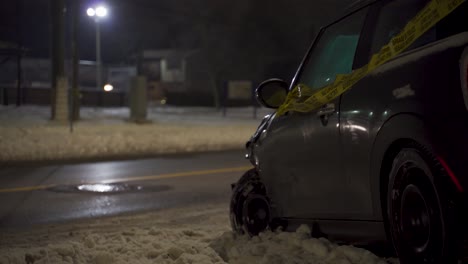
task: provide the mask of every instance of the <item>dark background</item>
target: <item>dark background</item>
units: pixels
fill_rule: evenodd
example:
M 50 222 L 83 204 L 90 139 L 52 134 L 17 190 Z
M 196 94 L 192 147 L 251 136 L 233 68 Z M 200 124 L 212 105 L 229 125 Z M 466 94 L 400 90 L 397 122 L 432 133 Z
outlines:
M 214 100 L 214 105 L 219 106 L 226 80 L 251 80 L 254 85 L 268 78 L 281 78 L 287 81 L 291 79 L 309 45 L 322 26 L 331 22 L 345 12 L 352 0 L 239 0 L 235 1 L 217 0 L 79 0 L 78 45 L 79 60 L 95 61 L 95 21 L 86 14 L 86 8 L 104 4 L 109 10 L 108 16 L 100 21 L 102 60 L 104 66 L 113 65 L 138 65 L 137 56 L 145 50 L 171 50 L 179 52 L 193 52 L 189 66 L 192 78 L 187 84 L 199 91 L 204 87 L 212 86 L 212 92 L 205 91 L 199 94 L 192 89 L 192 93 L 169 95 L 171 104 L 181 99 L 186 104 L 208 104 Z M 50 59 L 52 42 L 51 6 L 52 0 L 18 0 L 12 1 L 2 0 L 0 4 L 0 50 L 5 51 L 5 46 L 20 47 L 26 50 L 22 58 L 31 58 Z M 65 4 L 64 17 L 65 60 L 71 61 L 72 6 L 75 0 L 63 0 Z M 7 80 L 16 79 L 15 65 L 8 72 L 5 62 L 14 63 L 14 56 L 2 55 L 0 63 L 0 77 Z M 22 94 L 23 102 L 30 103 L 27 99 L 40 98 L 42 103 L 48 103 L 49 96 L 44 89 L 41 96 L 26 92 Z M 80 72 L 80 85 L 86 85 L 86 79 L 94 80 L 95 76 Z M 2 98 L 17 94 L 12 87 Z M 125 100 L 119 98 L 115 99 L 122 105 Z M 193 98 L 204 98 L 206 102 L 202 102 Z M 30 77 L 31 73 L 25 74 Z
M 258 59 L 275 56 L 301 57 L 313 37 L 322 25 L 330 21 L 342 12 L 349 1 L 341 0 L 272 0 L 244 0 L 232 1 L 210 0 L 130 0 L 109 0 L 100 2 L 109 8 L 109 16 L 101 22 L 102 44 L 102 61 L 116 63 L 125 62 L 131 54 L 143 49 L 153 49 L 174 48 L 197 49 L 209 47 L 213 53 L 220 53 L 228 60 L 239 60 L 244 63 L 253 63 Z M 48 0 L 23 0 L 7 1 L 0 1 L 0 41 L 21 42 L 21 45 L 29 49 L 28 56 L 37 57 L 48 57 L 50 46 L 50 11 Z M 87 7 L 94 5 L 97 1 L 80 1 L 79 45 L 80 49 L 80 59 L 93 61 L 95 54 L 94 42 L 95 40 L 94 21 L 86 15 Z M 67 16 L 67 33 L 71 23 Z M 70 56 L 69 45 L 67 45 L 66 54 Z M 71 1 L 65 1 L 68 7 Z

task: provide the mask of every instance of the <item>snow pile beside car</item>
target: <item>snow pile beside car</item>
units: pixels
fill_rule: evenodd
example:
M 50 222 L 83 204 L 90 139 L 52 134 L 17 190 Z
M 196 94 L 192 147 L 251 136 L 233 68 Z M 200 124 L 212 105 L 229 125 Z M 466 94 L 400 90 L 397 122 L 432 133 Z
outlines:
M 316 239 L 310 237 L 310 229 L 304 225 L 297 229 L 296 233 L 280 232 L 265 232 L 256 237 L 250 238 L 246 236 L 238 236 L 231 232 L 227 232 L 217 239 L 211 244 L 221 257 L 229 262 L 238 264 L 245 263 L 274 264 L 291 264 L 295 263 L 326 264 L 385 264 L 389 262 L 379 258 L 369 251 L 351 246 L 338 246 L 325 239 Z
M 285 264 L 291 263 L 336 264 L 381 264 L 388 263 L 365 250 L 349 246 L 338 246 L 324 239 L 310 239 L 310 230 L 303 225 L 295 233 L 277 232 L 267 232 L 253 238 L 236 235 L 229 231 L 226 204 L 211 206 L 197 206 L 132 216 L 124 216 L 85 221 L 81 223 L 67 224 L 39 228 L 21 233 L 7 232 L 0 236 L 0 264 L 13 263 L 73 263 L 77 264 L 86 263 L 106 264 L 115 263 L 173 263 L 177 264 L 202 263 L 238 263 L 248 264 L 252 263 Z

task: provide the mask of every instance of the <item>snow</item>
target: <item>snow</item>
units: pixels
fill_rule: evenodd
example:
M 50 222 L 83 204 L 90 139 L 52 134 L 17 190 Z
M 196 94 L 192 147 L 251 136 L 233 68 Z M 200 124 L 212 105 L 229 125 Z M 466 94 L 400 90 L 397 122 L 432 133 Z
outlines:
M 370 74 L 372 75 L 376 75 L 384 73 L 393 69 L 412 62 L 417 61 L 427 56 L 447 50 L 451 48 L 463 46 L 468 44 L 468 32 L 464 32 L 435 42 L 434 42 L 411 51 L 405 52 L 399 55 L 393 59 L 372 71 Z
M 72 134 L 68 125 L 59 125 L 49 121 L 50 111 L 49 107 L 23 106 L 18 108 L 10 106 L 0 106 L 0 161 L 33 161 L 58 160 L 103 159 L 118 157 L 127 157 L 186 152 L 214 151 L 243 148 L 246 142 L 252 135 L 266 110 L 260 111 L 257 119 L 252 118 L 252 108 L 228 109 L 225 119 L 220 113 L 208 108 L 153 107 L 149 109 L 148 122 L 141 124 L 132 123 L 127 120 L 129 116 L 128 108 L 106 108 L 102 109 L 82 108 L 81 115 L 83 119 L 75 123 Z
M 310 236 L 311 232 L 308 226 L 303 225 L 298 228 L 296 232 L 273 232 L 269 231 L 262 233 L 256 237 L 250 238 L 246 236 L 239 236 L 231 232 L 227 232 L 210 244 L 214 248 L 222 258 L 230 263 L 234 263 L 287 264 L 300 263 L 309 264 L 352 264 L 356 263 L 365 264 L 382 264 L 389 263 L 387 260 L 381 259 L 369 251 L 359 248 L 351 246 L 341 246 L 334 244 L 323 238 L 315 239 Z
M 281 264 L 297 263 L 330 264 L 373 264 L 398 263 L 394 260 L 380 259 L 369 251 L 351 246 L 339 246 L 325 239 L 310 238 L 310 229 L 303 225 L 295 232 L 266 232 L 252 238 L 232 233 L 229 228 L 228 221 L 227 203 L 172 209 L 143 214 L 105 218 L 48 226 L 36 227 L 32 230 L 10 231 L 0 232 L 0 264 L 27 263 L 73 263 L 77 264 L 86 263 L 106 264 L 115 263 L 173 263 L 177 264 L 200 263 L 212 264 L 217 263 L 252 264 L 256 263 Z
M 51 226 L 36 227 L 32 230 L 20 231 L 8 230 L 0 240 L 0 263 L 23 263 L 26 257 L 35 259 L 35 263 L 96 263 L 100 264 L 121 263 L 134 263 L 138 264 L 151 263 L 223 263 L 223 261 L 213 249 L 209 247 L 209 242 L 227 230 L 227 205 L 216 205 L 196 206 L 143 214 L 90 220 Z
M 310 238 L 310 228 L 302 226 L 292 233 L 267 231 L 254 238 L 230 232 L 228 216 L 228 205 L 224 203 L 199 205 L 147 213 L 76 221 L 45 226 L 36 226 L 23 230 L 0 230 L 0 264 L 33 263 L 72 263 L 76 264 L 93 263 L 97 264 L 124 263 L 144 264 L 149 263 L 187 264 L 198 263 L 214 264 L 219 263 L 249 264 L 258 263 L 286 264 L 299 263 L 324 264 L 383 264 L 388 262 L 363 249 L 350 246 L 339 246 L 325 239 Z M 124 108 L 106 109 L 82 108 L 83 120 L 76 124 L 75 131 L 71 134 L 66 126 L 54 124 L 47 120 L 49 115 L 49 108 L 28 106 L 19 108 L 9 107 L 0 107 L 0 161 L 101 158 L 129 155 L 142 155 L 237 148 L 241 148 L 253 133 L 264 113 L 260 114 L 258 119 L 251 118 L 251 109 L 229 109 L 227 118 L 223 118 L 219 113 L 206 108 L 152 108 L 149 112 L 149 123 L 140 125 L 127 122 L 128 110 Z

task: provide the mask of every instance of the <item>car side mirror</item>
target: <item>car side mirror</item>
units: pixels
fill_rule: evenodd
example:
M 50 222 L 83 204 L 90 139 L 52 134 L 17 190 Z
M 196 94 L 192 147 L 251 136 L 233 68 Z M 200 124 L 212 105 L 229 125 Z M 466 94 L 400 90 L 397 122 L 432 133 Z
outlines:
M 270 79 L 263 82 L 256 88 L 255 95 L 258 102 L 264 107 L 276 109 L 284 103 L 286 99 L 288 92 L 288 85 L 285 81 L 278 79 Z

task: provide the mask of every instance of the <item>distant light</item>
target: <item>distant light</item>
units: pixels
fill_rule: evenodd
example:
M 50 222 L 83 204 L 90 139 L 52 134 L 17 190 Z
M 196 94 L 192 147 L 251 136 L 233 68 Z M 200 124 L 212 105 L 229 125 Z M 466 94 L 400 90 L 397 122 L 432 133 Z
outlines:
M 159 102 L 163 105 L 164 105 L 168 102 L 167 101 L 165 98 L 163 99 Z
M 103 89 L 105 90 L 103 91 L 109 92 L 113 90 L 115 88 L 110 84 L 106 84 L 107 85 L 104 85 Z
M 100 6 L 96 8 L 95 12 L 98 17 L 103 17 L 107 16 L 108 11 L 106 10 L 108 9 L 102 6 Z
M 87 11 L 87 15 L 91 17 L 95 16 L 96 15 L 96 11 L 92 8 L 88 8 Z

